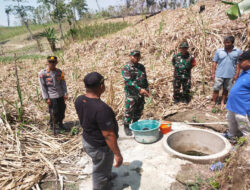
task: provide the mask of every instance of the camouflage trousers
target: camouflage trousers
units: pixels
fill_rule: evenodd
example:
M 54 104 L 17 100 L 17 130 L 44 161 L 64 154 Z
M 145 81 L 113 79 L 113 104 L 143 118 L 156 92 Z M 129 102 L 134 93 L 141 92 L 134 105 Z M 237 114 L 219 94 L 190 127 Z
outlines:
M 174 92 L 173 97 L 175 100 L 179 100 L 183 98 L 184 99 L 189 100 L 190 98 L 191 81 L 191 78 L 184 78 L 184 79 L 179 77 L 175 77 L 173 82 L 173 86 Z M 182 88 L 182 93 L 180 92 L 181 90 L 181 86 Z
M 137 121 L 141 118 L 144 107 L 145 102 L 144 97 L 130 97 L 126 96 L 125 103 L 125 114 L 123 118 L 123 122 L 125 126 L 129 126 L 132 123 Z

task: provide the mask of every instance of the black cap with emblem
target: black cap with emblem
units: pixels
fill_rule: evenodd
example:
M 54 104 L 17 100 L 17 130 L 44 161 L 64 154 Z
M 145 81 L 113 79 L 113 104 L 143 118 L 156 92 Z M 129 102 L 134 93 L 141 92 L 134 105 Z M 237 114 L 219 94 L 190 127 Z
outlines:
M 57 63 L 57 57 L 55 56 L 48 56 L 47 59 L 48 62 L 51 63 Z
M 105 80 L 103 76 L 100 73 L 96 72 L 92 72 L 88 74 L 84 77 L 84 81 L 86 88 L 95 88 L 99 86 L 104 83 L 104 79 Z

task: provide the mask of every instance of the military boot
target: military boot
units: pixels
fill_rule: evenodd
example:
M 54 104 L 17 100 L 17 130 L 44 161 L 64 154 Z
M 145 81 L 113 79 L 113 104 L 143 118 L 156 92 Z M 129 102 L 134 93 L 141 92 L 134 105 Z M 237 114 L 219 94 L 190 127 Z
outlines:
M 64 126 L 63 122 L 59 122 L 59 129 L 62 130 L 68 131 L 68 128 L 65 126 Z
M 124 125 L 124 130 L 126 135 L 128 136 L 132 136 L 132 132 L 129 128 L 129 125 Z

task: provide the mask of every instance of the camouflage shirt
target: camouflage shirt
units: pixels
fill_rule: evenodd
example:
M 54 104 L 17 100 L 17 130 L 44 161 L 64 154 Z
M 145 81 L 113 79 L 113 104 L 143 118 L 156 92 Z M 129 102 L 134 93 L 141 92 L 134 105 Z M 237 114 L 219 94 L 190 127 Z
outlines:
M 146 72 L 145 67 L 141 64 L 140 63 L 136 64 L 136 65 L 131 62 L 130 61 L 127 65 L 126 64 L 122 70 L 122 75 L 124 79 L 125 85 L 125 91 L 127 96 L 139 96 L 139 92 L 141 88 L 148 90 L 148 84 Z
M 186 78 L 190 78 L 191 76 L 191 70 L 195 65 L 195 61 L 194 56 L 190 55 L 189 52 L 186 56 L 182 56 L 181 53 L 180 53 L 173 55 L 172 63 L 175 69 L 175 77 L 179 77 L 184 79 Z

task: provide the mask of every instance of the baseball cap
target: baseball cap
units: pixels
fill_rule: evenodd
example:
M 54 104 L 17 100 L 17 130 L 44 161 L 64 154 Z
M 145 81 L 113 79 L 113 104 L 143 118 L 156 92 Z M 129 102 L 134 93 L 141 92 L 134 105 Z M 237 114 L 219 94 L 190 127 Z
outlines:
M 185 41 L 181 43 L 179 47 L 182 48 L 188 48 L 189 46 L 188 42 Z
M 84 77 L 84 82 L 86 87 L 89 88 L 93 88 L 97 87 L 104 82 L 104 78 L 100 73 L 96 72 L 92 72 L 88 74 Z
M 239 56 L 238 61 L 241 61 L 250 60 L 250 50 L 244 52 Z
M 130 53 L 130 56 L 140 55 L 138 56 L 142 55 L 141 54 L 139 50 L 134 50 Z
M 57 57 L 55 56 L 48 56 L 47 59 L 48 62 L 55 63 L 57 62 Z

